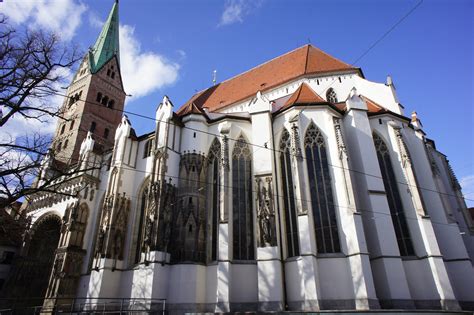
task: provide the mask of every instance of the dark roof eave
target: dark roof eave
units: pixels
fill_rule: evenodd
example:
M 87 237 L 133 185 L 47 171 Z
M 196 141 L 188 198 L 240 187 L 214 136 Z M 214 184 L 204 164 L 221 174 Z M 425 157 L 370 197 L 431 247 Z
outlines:
M 213 119 L 211 119 L 207 122 L 209 123 L 213 123 L 226 119 L 231 119 L 247 121 L 251 122 L 251 118 L 249 117 L 234 116 L 230 115 L 226 115 Z
M 153 131 L 139 136 L 137 137 L 137 141 L 141 141 L 146 139 L 155 134 L 155 132 Z
M 409 123 L 409 126 L 411 126 L 410 121 L 411 123 L 411 119 L 407 117 L 396 113 L 389 110 L 384 110 L 386 111 L 381 111 L 373 113 L 368 112 L 368 116 L 371 117 L 373 117 L 383 115 L 389 115 L 394 116 Z
M 342 115 L 344 114 L 344 111 L 341 110 L 336 107 L 335 105 L 328 102 L 320 102 L 316 103 L 296 103 L 284 108 L 281 108 L 271 114 L 274 116 L 276 116 L 280 114 L 281 113 L 285 112 L 285 111 L 294 107 L 309 106 L 327 106 L 332 109 L 336 111 L 338 113 Z

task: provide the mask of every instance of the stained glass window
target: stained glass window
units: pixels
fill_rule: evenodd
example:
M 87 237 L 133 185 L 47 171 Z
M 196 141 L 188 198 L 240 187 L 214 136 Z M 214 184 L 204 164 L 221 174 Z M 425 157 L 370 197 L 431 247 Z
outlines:
M 209 173 L 209 180 L 210 188 L 209 186 L 210 199 L 207 201 L 210 202 L 211 215 L 210 217 L 211 223 L 207 226 L 210 226 L 211 230 L 209 234 L 211 239 L 211 246 L 210 261 L 216 261 L 217 259 L 218 246 L 217 248 L 219 214 L 220 210 L 220 200 L 219 196 L 220 192 L 220 171 L 219 162 L 221 154 L 221 146 L 220 142 L 215 138 L 210 148 L 208 157 L 209 165 L 208 171 Z
M 319 129 L 312 123 L 306 132 L 304 144 L 309 181 L 310 186 L 311 202 L 315 231 L 317 248 L 318 253 L 333 253 L 340 252 L 340 245 L 335 207 L 332 189 L 325 143 L 323 136 Z
M 414 255 L 414 250 L 409 231 L 402 203 L 400 196 L 394 171 L 391 163 L 390 154 L 387 146 L 380 136 L 373 134 L 373 137 L 384 185 L 395 231 L 401 256 L 407 256 Z
M 235 144 L 232 156 L 232 187 L 233 197 L 232 201 L 233 209 L 233 258 L 237 260 L 254 260 L 254 247 L 253 224 L 252 204 L 251 157 L 251 152 L 249 146 L 242 135 Z
M 287 248 L 287 257 L 299 256 L 299 246 L 298 235 L 297 220 L 295 199 L 292 169 L 291 164 L 291 141 L 289 132 L 284 128 L 280 144 L 280 165 L 281 169 L 283 190 L 285 231 Z

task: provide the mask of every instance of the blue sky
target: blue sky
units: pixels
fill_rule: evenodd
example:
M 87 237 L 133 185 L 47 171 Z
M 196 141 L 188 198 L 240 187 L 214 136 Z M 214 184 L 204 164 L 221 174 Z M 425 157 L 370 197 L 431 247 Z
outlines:
M 177 110 L 194 92 L 212 85 L 212 70 L 217 69 L 217 80 L 222 81 L 308 42 L 348 63 L 352 63 L 359 57 L 378 39 L 421 0 L 380 1 L 372 0 L 355 1 L 303 0 L 290 1 L 276 0 L 190 1 L 120 0 L 122 64 L 129 61 L 127 92 L 133 94 L 127 104 L 126 110 L 152 116 L 164 94 L 169 95 Z M 447 154 L 468 198 L 474 199 L 474 110 L 473 54 L 474 42 L 474 2 L 458 0 L 424 0 L 419 7 L 355 65 L 361 67 L 367 79 L 384 83 L 387 73 L 392 75 L 401 103 L 405 106 L 406 116 L 416 109 L 429 138 L 435 140 L 439 150 Z M 112 5 L 112 0 L 47 0 L 33 1 L 5 0 L 0 5 L 0 12 L 6 11 L 15 23 L 61 31 L 66 40 L 76 43 L 84 50 L 93 44 Z M 153 130 L 153 121 L 130 117 L 138 135 Z M 53 20 L 61 22 L 54 25 Z

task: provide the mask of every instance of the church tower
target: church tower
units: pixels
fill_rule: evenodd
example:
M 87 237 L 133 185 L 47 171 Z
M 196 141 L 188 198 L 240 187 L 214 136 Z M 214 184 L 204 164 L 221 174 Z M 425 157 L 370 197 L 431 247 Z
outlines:
M 116 0 L 97 40 L 85 56 L 67 91 L 62 110 L 63 119 L 59 119 L 52 146 L 57 160 L 70 165 L 77 163 L 81 144 L 89 130 L 93 135 L 95 142 L 104 149 L 113 147 L 115 130 L 120 123 L 126 95 L 123 86 L 120 68 L 118 0 Z

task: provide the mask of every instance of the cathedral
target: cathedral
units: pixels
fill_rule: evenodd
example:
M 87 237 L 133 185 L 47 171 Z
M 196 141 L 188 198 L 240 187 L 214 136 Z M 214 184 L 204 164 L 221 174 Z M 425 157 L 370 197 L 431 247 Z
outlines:
M 67 302 L 74 310 L 92 310 L 108 299 L 121 299 L 121 307 L 165 310 L 174 314 L 189 312 L 319 311 L 324 310 L 367 311 L 382 309 L 455 311 L 474 309 L 474 223 L 466 207 L 459 184 L 446 157 L 424 131 L 416 112 L 406 115 L 391 78 L 381 84 L 367 80 L 362 71 L 310 45 L 305 45 L 192 95 L 186 103 L 176 108 L 171 97 L 164 96 L 156 111 L 155 129 L 138 136 L 123 110 L 126 96 L 122 82 L 119 42 L 119 15 L 116 1 L 96 42 L 85 56 L 67 91 L 62 110 L 65 120 L 58 123 L 51 149 L 55 156 L 44 160 L 39 181 L 50 175 L 54 166 L 60 164 L 78 170 L 80 175 L 60 185 L 57 193 L 43 192 L 33 196 L 26 207 L 31 219 L 31 226 L 24 239 L 22 254 L 12 273 L 12 295 L 44 297 L 43 306 L 58 307 Z

